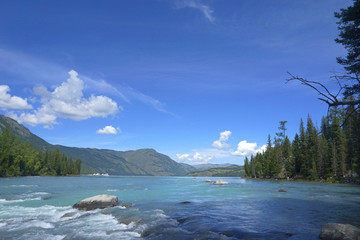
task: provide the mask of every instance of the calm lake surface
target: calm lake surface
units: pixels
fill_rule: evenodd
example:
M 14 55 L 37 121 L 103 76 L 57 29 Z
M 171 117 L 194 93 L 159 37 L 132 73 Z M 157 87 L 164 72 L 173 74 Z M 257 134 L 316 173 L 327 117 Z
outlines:
M 349 223 L 360 227 L 360 186 L 299 182 L 288 182 L 249 180 L 238 178 L 221 178 L 232 183 L 228 185 L 216 186 L 205 182 L 205 178 L 173 177 L 132 177 L 112 176 L 106 177 L 83 176 L 79 177 L 36 177 L 4 178 L 0 179 L 0 239 L 145 239 L 317 239 L 322 226 L 329 222 Z M 72 209 L 72 205 L 78 201 L 99 194 L 116 195 L 121 203 L 131 203 L 135 205 L 129 208 L 117 207 L 86 212 Z M 281 187 L 288 192 L 277 192 Z M 214 181 L 220 178 L 211 178 Z

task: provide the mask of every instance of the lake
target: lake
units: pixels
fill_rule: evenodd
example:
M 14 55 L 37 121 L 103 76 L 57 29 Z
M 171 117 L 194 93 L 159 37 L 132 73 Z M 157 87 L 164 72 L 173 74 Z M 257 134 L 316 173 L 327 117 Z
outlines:
M 320 183 L 251 180 L 238 178 L 221 178 L 232 184 L 217 186 L 205 182 L 205 178 L 177 177 L 164 177 L 83 176 L 79 177 L 25 177 L 0 179 L 0 239 L 148 239 L 317 239 L 323 225 L 330 222 L 347 223 L 360 227 L 360 187 L 355 185 L 326 184 Z M 117 196 L 120 203 L 133 204 L 133 207 L 126 208 L 121 206 L 88 212 L 72 209 L 72 205 L 81 200 L 99 194 L 108 194 Z M 278 192 L 281 187 L 288 192 Z M 220 178 L 209 178 L 215 181 Z

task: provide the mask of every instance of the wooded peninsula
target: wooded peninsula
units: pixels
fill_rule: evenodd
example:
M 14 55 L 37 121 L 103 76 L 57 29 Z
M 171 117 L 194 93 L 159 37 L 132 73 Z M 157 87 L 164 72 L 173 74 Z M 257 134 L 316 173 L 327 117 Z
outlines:
M 279 131 L 272 142 L 269 134 L 266 152 L 258 153 L 249 159 L 245 157 L 245 173 L 247 177 L 254 178 L 285 178 L 315 180 L 325 180 L 329 182 L 344 182 L 357 181 L 360 170 L 360 112 L 353 113 L 354 107 L 350 106 L 345 110 L 332 109 L 327 117 L 323 117 L 320 129 L 315 126 L 310 116 L 307 119 L 306 128 L 301 118 L 299 130 L 292 143 L 286 135 L 286 121 L 280 121 Z M 343 119 L 349 116 L 345 122 Z M 341 122 L 345 123 L 341 126 Z
M 81 160 L 77 159 L 74 161 L 58 150 L 52 151 L 43 151 L 34 149 L 31 145 L 32 144 L 21 141 L 20 138 L 15 138 L 14 134 L 10 132 L 9 128 L 5 128 L 3 132 L 0 135 L 0 177 L 27 176 L 35 176 L 39 175 L 56 176 L 76 175 L 80 174 Z

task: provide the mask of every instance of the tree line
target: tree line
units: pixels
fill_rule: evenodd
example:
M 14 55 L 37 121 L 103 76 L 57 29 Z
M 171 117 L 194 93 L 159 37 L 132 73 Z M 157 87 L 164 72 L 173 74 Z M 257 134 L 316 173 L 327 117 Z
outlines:
M 80 174 L 81 160 L 77 159 L 74 161 L 69 157 L 62 153 L 57 149 L 54 151 L 43 151 L 34 149 L 30 143 L 22 142 L 19 138 L 15 138 L 15 135 L 11 133 L 9 129 L 6 127 L 0 135 L 0 177 L 25 176 L 34 176 L 41 175 L 56 176 L 75 175 Z
M 318 99 L 328 104 L 329 108 L 329 115 L 323 118 L 319 130 L 308 116 L 305 128 L 303 120 L 301 120 L 299 130 L 292 143 L 286 135 L 286 121 L 280 121 L 279 131 L 273 141 L 268 136 L 267 150 L 245 159 L 245 173 L 247 177 L 258 178 L 284 178 L 323 179 L 334 181 L 342 180 L 346 177 L 359 177 L 360 171 L 360 40 L 360 0 L 353 0 L 353 4 L 335 13 L 335 16 L 338 20 L 339 37 L 334 41 L 343 45 L 347 51 L 346 57 L 337 57 L 337 62 L 344 67 L 345 72 L 331 76 L 332 80 L 336 80 L 339 86 L 338 93 L 332 93 L 322 82 L 309 80 L 291 74 L 287 82 L 296 81 L 314 90 L 319 95 Z
M 332 181 L 340 181 L 346 177 L 357 177 L 360 172 L 360 111 L 354 111 L 354 106 L 350 105 L 346 110 L 332 109 L 328 116 L 322 118 L 320 129 L 315 126 L 310 116 L 307 119 L 306 126 L 301 118 L 299 131 L 296 135 L 292 143 L 286 135 L 286 121 L 280 121 L 279 131 L 272 142 L 270 135 L 268 137 L 267 148 L 265 152 L 260 152 L 250 157 L 250 161 L 246 156 L 245 161 L 245 173 L 247 177 L 256 178 L 297 178 L 313 180 L 322 179 L 326 179 Z

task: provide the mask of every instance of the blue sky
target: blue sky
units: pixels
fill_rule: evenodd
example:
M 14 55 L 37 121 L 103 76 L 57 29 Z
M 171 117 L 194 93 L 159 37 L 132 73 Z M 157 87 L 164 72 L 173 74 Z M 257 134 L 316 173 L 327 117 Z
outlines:
M 1 2 L 0 13 L 0 112 L 17 120 L 50 143 L 69 146 L 124 150 L 132 150 L 142 148 L 153 148 L 177 161 L 191 164 L 200 163 L 229 163 L 242 164 L 245 156 L 262 150 L 269 134 L 275 136 L 280 121 L 287 120 L 287 134 L 292 140 L 299 127 L 300 118 L 306 120 L 308 113 L 317 124 L 327 112 L 327 106 L 316 99 L 316 95 L 312 90 L 295 83 L 284 84 L 289 72 L 313 80 L 325 82 L 331 87 L 335 84 L 328 79 L 334 72 L 343 70 L 336 62 L 336 57 L 346 55 L 343 47 L 333 42 L 338 33 L 334 12 L 351 5 L 351 0 L 273 0 L 210 0 L 206 1 L 194 0 L 52 1 L 25 1 L 9 0 Z

